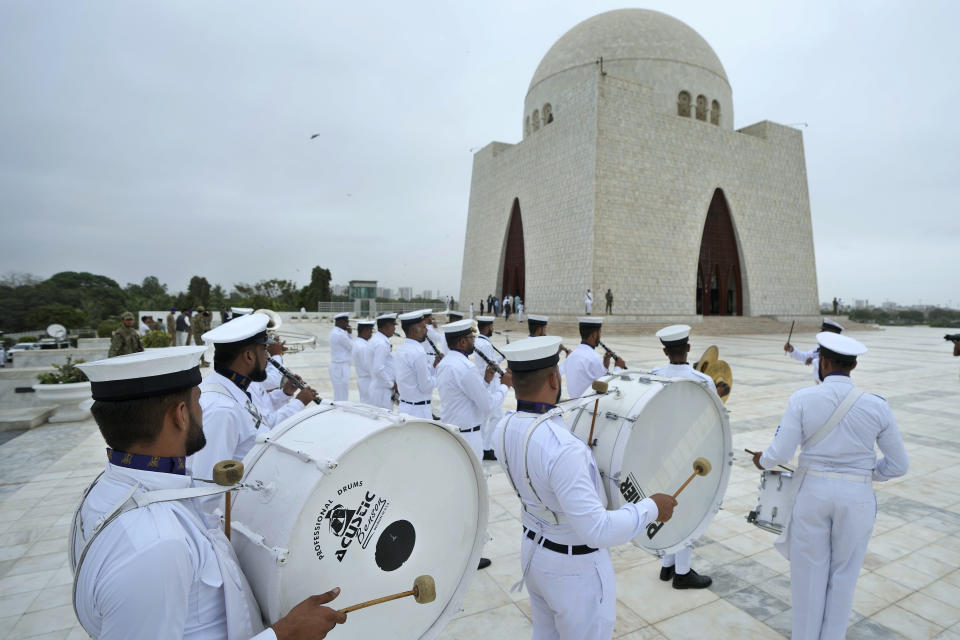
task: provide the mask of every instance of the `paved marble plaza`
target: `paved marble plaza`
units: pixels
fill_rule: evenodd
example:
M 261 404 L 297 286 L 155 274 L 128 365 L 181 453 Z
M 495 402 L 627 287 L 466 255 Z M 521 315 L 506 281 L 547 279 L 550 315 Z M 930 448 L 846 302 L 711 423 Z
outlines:
M 886 397 L 894 410 L 910 457 L 911 469 L 905 478 L 877 485 L 879 514 L 857 589 L 848 638 L 960 638 L 960 546 L 954 537 L 960 529 L 960 452 L 958 399 L 960 358 L 952 358 L 942 330 L 926 328 L 893 328 L 850 333 L 871 348 L 853 375 L 858 386 Z M 713 587 L 703 591 L 676 591 L 657 579 L 657 560 L 629 544 L 611 550 L 617 575 L 617 638 L 789 638 L 790 620 L 789 566 L 772 547 L 774 536 L 743 521 L 755 503 L 759 475 L 742 449 L 764 447 L 770 441 L 790 392 L 811 383 L 810 369 L 782 354 L 783 335 L 703 336 L 693 334 L 693 354 L 714 343 L 733 368 L 735 383 L 729 404 L 735 462 L 723 507 L 694 550 L 693 568 L 714 578 Z M 0 638 L 86 638 L 70 605 L 72 577 L 65 552 L 69 522 L 81 490 L 104 466 L 104 444 L 92 419 L 84 422 L 42 426 L 0 444 Z M 494 564 L 475 576 L 460 613 L 441 636 L 446 639 L 529 638 L 531 631 L 528 593 L 509 593 L 510 586 L 519 579 L 519 505 L 497 463 L 485 463 L 490 476 L 490 540 L 483 552 Z M 326 375 L 328 324 L 304 323 L 300 328 L 320 334 L 319 348 L 287 356 L 287 366 L 315 385 L 324 398 L 333 394 Z M 609 332 L 603 341 L 624 356 L 631 368 L 650 368 L 664 360 L 654 337 Z M 794 335 L 797 347 L 811 348 L 813 334 Z M 568 347 L 579 342 L 571 335 L 564 338 Z

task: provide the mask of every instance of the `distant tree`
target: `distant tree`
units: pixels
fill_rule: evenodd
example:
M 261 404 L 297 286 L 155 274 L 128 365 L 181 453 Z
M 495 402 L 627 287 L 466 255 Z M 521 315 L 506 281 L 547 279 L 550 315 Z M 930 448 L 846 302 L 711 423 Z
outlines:
M 39 304 L 63 304 L 84 310 L 87 316 L 87 322 L 92 326 L 107 317 L 118 315 L 125 309 L 125 295 L 117 282 L 105 276 L 84 272 L 67 271 L 58 273 L 36 286 L 38 297 L 44 301 Z
M 229 305 L 229 299 L 227 294 L 221 285 L 218 284 L 213 286 L 210 292 L 209 305 L 210 309 L 222 309 Z
M 60 304 L 52 304 L 34 308 L 27 314 L 26 319 L 30 326 L 38 328 L 44 328 L 52 324 L 60 324 L 69 329 L 77 329 L 86 326 L 87 318 L 86 314 L 81 310 L 71 306 Z
M 247 306 L 255 308 L 266 308 L 274 310 L 297 310 L 300 297 L 295 283 L 289 280 L 275 279 L 263 280 L 252 285 L 243 283 L 234 284 L 234 294 L 231 298 L 233 304 L 239 306 Z
M 211 286 L 205 277 L 193 276 L 189 282 L 188 289 L 189 307 L 194 308 L 201 305 L 207 307 L 210 305 Z
M 123 289 L 126 297 L 125 305 L 127 309 L 133 312 L 140 310 L 156 310 L 170 308 L 173 298 L 167 291 L 167 285 L 161 283 L 156 276 L 147 276 L 139 285 L 130 283 Z
M 316 265 L 312 270 L 310 284 L 303 288 L 300 293 L 300 305 L 308 309 L 316 310 L 318 301 L 328 301 L 331 299 L 330 286 L 331 274 L 329 270 Z
M 9 271 L 0 278 L 0 286 L 14 287 L 27 286 L 35 286 L 44 280 L 40 277 L 29 273 L 23 272 Z

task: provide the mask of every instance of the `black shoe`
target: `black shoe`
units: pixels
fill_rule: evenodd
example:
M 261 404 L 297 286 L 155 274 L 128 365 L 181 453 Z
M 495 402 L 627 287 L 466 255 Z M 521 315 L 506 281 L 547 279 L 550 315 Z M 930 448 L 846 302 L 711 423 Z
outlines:
M 483 461 L 497 461 L 494 450 L 490 449 L 491 450 L 484 450 L 483 455 Z
M 712 579 L 708 576 L 701 576 L 692 569 L 686 574 L 675 574 L 673 578 L 673 589 L 701 589 L 709 587 L 712 583 Z
M 480 562 L 479 560 L 478 570 L 480 570 L 484 569 L 488 567 L 492 564 L 491 560 L 487 558 L 481 557 Z
M 670 581 L 674 576 L 674 566 L 670 566 L 668 567 L 661 567 L 659 577 L 660 581 Z

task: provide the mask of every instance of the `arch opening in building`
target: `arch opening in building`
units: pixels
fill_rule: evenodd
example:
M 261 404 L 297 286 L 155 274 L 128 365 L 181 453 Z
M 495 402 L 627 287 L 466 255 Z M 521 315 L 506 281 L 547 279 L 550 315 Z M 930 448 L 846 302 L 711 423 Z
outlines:
M 704 315 L 786 316 L 813 315 L 818 312 L 816 270 L 802 135 L 800 130 L 766 121 L 734 130 L 733 94 L 724 69 L 712 47 L 691 27 L 661 12 L 624 8 L 597 15 L 573 27 L 547 51 L 533 75 L 518 120 L 521 140 L 514 144 L 491 142 L 474 155 L 460 296 L 464 305 L 483 299 L 492 291 L 521 296 L 532 312 L 574 316 L 581 309 L 585 291 L 613 290 L 618 315 L 693 321 Z

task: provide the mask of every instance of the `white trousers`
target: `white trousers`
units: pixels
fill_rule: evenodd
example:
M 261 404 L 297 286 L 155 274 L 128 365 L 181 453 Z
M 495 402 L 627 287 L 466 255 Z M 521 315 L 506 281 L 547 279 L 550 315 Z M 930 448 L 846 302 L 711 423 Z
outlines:
M 429 420 L 432 420 L 432 412 L 430 404 L 419 405 L 415 405 L 404 402 L 401 400 L 398 405 L 398 412 L 412 416 Z
M 328 369 L 334 391 L 334 401 L 345 401 L 349 399 L 350 363 L 330 363 Z
M 586 315 L 590 315 L 592 311 L 592 302 L 585 302 L 585 313 Z
M 791 518 L 790 547 L 790 576 L 793 611 L 792 640 L 842 640 L 845 636 L 857 580 L 875 521 L 877 504 L 871 483 L 807 476 L 798 493 Z
M 393 411 L 392 393 L 392 389 L 381 386 L 374 381 L 372 381 L 368 389 L 368 402 L 371 405 Z
M 362 403 L 369 404 L 369 392 L 370 376 L 362 376 L 358 375 L 357 380 L 357 386 L 359 394 L 359 401 Z
M 184 346 L 187 344 L 187 340 L 188 332 L 184 331 L 176 331 L 176 346 Z
M 534 553 L 526 579 L 526 585 L 529 592 L 533 626 L 533 640 L 609 640 L 612 636 L 616 615 L 616 593 L 614 573 L 608 549 L 582 555 L 566 555 L 543 548 L 536 549 L 532 540 L 524 537 L 522 543 L 521 566 L 526 566 L 530 553 Z
M 469 432 L 461 432 L 460 434 L 467 442 L 473 452 L 477 456 L 478 460 L 482 460 L 483 456 L 481 430 Z
M 493 433 L 503 414 L 502 408 L 490 416 L 481 427 L 482 450 L 493 450 Z
M 675 567 L 675 573 L 681 575 L 689 573 L 691 566 L 692 549 L 687 548 L 674 554 L 665 554 L 661 560 L 661 566 L 666 567 Z

